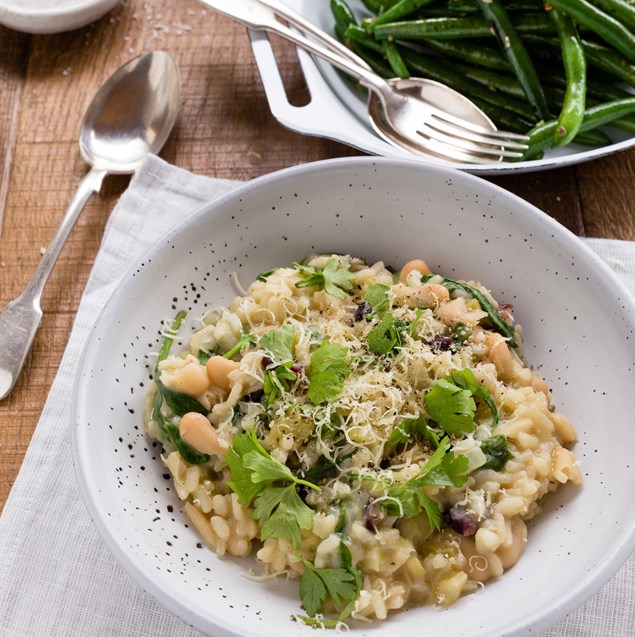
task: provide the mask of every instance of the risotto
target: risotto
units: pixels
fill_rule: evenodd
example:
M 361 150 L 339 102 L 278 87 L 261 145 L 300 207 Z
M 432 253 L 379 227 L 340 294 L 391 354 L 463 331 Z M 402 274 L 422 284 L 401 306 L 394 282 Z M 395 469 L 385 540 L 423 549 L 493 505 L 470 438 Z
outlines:
M 577 435 L 567 418 L 553 409 L 548 384 L 524 362 L 521 329 L 514 321 L 511 306 L 498 303 L 481 283 L 432 274 L 423 260 L 409 262 L 395 275 L 381 262 L 372 265 L 351 256 L 323 255 L 263 273 L 228 308 L 210 312 L 189 339 L 189 347 L 176 355 L 170 352 L 184 313 L 167 328 L 145 414 L 145 431 L 164 445 L 164 459 L 190 522 L 218 555 L 256 556 L 264 576 L 298 578 L 301 613 L 295 618 L 310 625 L 334 627 L 349 620 L 383 620 L 392 611 L 419 604 L 449 605 L 517 563 L 527 540 L 527 521 L 539 512 L 542 497 L 567 482 L 581 483 L 577 461 L 568 447 Z

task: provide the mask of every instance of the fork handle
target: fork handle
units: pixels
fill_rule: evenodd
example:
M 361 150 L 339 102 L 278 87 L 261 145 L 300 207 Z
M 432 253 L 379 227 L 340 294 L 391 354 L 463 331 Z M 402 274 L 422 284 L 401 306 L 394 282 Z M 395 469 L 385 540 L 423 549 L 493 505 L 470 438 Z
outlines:
M 317 40 L 316 32 L 320 33 L 319 37 L 322 42 L 329 42 L 328 46 L 311 39 L 279 22 L 275 16 L 278 15 L 297 25 L 304 24 L 301 28 L 305 28 L 307 23 L 302 17 L 295 14 L 279 3 L 274 3 L 275 12 L 270 3 L 259 0 L 199 0 L 204 4 L 224 15 L 252 29 L 261 29 L 277 35 L 291 42 L 297 46 L 323 59 L 351 75 L 363 85 L 377 93 L 383 102 L 387 85 L 384 79 L 377 75 L 365 65 L 360 65 L 357 59 L 353 59 L 351 51 L 343 56 L 340 51 L 333 50 L 339 44 L 329 36 L 312 25 L 308 27 Z
M 108 171 L 92 168 L 81 181 L 76 192 L 54 237 L 42 258 L 30 282 L 22 294 L 8 304 L 0 314 L 0 401 L 10 393 L 21 371 L 36 334 L 42 315 L 40 300 L 42 292 L 58 256 L 75 222 L 92 194 L 99 191 L 102 181 Z
M 307 35 L 309 35 L 332 51 L 349 60 L 353 63 L 372 72 L 371 67 L 360 57 L 339 41 L 321 29 L 316 26 L 290 7 L 279 0 L 256 0 L 260 3 L 267 6 L 279 17 L 281 17 Z

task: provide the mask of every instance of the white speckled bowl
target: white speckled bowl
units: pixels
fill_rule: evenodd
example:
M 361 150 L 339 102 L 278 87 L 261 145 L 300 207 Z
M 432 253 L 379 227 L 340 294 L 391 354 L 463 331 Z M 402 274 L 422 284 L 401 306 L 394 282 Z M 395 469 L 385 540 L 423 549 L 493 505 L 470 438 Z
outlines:
M 289 620 L 299 609 L 297 582 L 254 582 L 242 576 L 252 563 L 248 560 L 218 558 L 187 525 L 180 503 L 159 460 L 159 449 L 142 434 L 142 404 L 148 384 L 147 352 L 158 349 L 160 322 L 184 307 L 193 315 L 234 298 L 230 275 L 236 270 L 244 284 L 269 267 L 288 263 L 314 251 L 347 252 L 398 266 L 411 258 L 422 257 L 438 272 L 456 277 L 481 279 L 501 301 L 514 303 L 516 319 L 525 326 L 527 356 L 553 386 L 557 406 L 576 424 L 581 440 L 575 447 L 585 479 L 583 488 L 566 487 L 547 499 L 543 515 L 530 525 L 528 545 L 518 564 L 479 594 L 440 611 L 427 606 L 399 613 L 380 625 L 352 624 L 352 634 L 451 637 L 519 636 L 536 633 L 574 609 L 605 583 L 635 547 L 635 416 L 631 399 L 635 382 L 635 304 L 607 267 L 573 235 L 534 207 L 499 188 L 469 175 L 402 160 L 355 158 L 304 165 L 260 178 L 204 207 L 155 246 L 127 275 L 96 323 L 77 376 L 74 403 L 74 456 L 81 488 L 90 514 L 110 549 L 132 577 L 169 609 L 211 636 L 288 637 L 312 634 L 308 629 Z

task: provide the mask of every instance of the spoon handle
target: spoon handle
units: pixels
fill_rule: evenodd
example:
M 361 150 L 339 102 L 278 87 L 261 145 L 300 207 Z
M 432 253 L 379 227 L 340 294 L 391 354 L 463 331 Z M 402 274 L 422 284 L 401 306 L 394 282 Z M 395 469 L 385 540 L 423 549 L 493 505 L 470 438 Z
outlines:
M 76 221 L 91 195 L 99 190 L 107 171 L 92 168 L 81 181 L 73 198 L 55 235 L 43 256 L 31 280 L 22 294 L 8 304 L 0 314 L 0 399 L 4 398 L 12 389 L 23 366 L 38 328 L 42 315 L 40 304 L 41 295 L 53 267 Z

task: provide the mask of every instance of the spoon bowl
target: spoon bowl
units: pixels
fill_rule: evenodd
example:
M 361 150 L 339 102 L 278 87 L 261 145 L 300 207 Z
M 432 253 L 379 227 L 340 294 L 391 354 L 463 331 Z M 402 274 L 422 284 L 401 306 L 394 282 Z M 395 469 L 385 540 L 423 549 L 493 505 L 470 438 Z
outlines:
M 85 161 L 95 168 L 105 170 L 113 174 L 128 174 L 135 171 L 148 153 L 155 153 L 163 147 L 177 118 L 180 81 L 178 69 L 172 57 L 162 51 L 155 51 L 136 58 L 118 69 L 106 82 L 92 101 L 82 120 L 79 141 L 80 152 Z
M 26 359 L 41 320 L 40 298 L 55 262 L 78 217 L 92 194 L 99 191 L 104 178 L 107 174 L 129 174 L 134 172 L 149 153 L 157 153 L 163 146 L 176 122 L 180 89 L 179 68 L 166 52 L 156 51 L 135 58 L 118 69 L 105 83 L 93 99 L 82 121 L 79 139 L 81 155 L 91 167 L 90 171 L 83 177 L 55 235 L 45 252 L 27 288 L 0 313 L 0 399 L 6 397 L 13 388 Z

